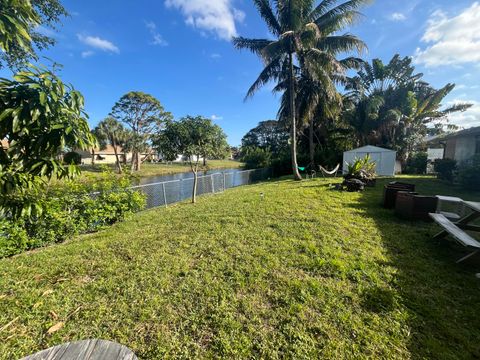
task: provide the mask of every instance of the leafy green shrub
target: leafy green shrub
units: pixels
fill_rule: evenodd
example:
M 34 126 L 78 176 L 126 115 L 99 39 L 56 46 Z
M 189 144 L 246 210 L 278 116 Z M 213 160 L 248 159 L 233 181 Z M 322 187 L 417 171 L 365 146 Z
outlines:
M 453 182 L 455 172 L 457 168 L 457 163 L 455 160 L 449 159 L 437 159 L 434 163 L 434 169 L 437 174 L 437 178 L 451 182 Z
M 0 219 L 0 257 L 10 256 L 34 248 L 60 242 L 81 233 L 92 232 L 106 226 L 122 220 L 128 215 L 144 208 L 145 204 L 145 194 L 131 189 L 131 179 L 127 177 L 117 177 L 111 171 L 104 174 L 94 182 L 67 181 L 44 192 L 38 201 L 43 211 L 35 216 L 16 219 Z
M 376 178 L 376 163 L 372 161 L 370 155 L 367 155 L 363 158 L 357 158 L 352 162 L 347 164 L 347 173 L 344 178 L 351 179 L 353 178 L 361 180 L 372 180 Z
M 242 160 L 245 164 L 245 169 L 252 169 L 269 167 L 271 164 L 271 157 L 272 155 L 269 149 L 264 149 L 257 147 L 248 147 L 242 150 L 243 153 Z
M 79 153 L 72 151 L 65 154 L 64 153 L 63 160 L 64 164 L 69 165 L 80 165 L 82 160 L 81 156 Z
M 467 165 L 463 166 L 459 171 L 458 176 L 458 180 L 463 188 L 470 190 L 480 190 L 480 155 L 474 155 L 470 160 Z
M 32 246 L 32 240 L 28 236 L 22 221 L 13 222 L 6 219 L 0 219 L 0 258 L 14 255 L 24 251 L 28 249 Z
M 278 177 L 286 175 L 290 175 L 292 172 L 291 154 L 290 149 L 285 149 L 272 159 L 271 164 L 273 175 L 274 177 Z
M 425 174 L 427 170 L 428 154 L 425 152 L 418 152 L 414 154 L 407 160 L 406 168 L 405 169 L 405 173 L 410 174 Z
M 462 187 L 469 190 L 480 190 L 480 164 L 475 164 L 477 165 L 468 166 L 460 170 L 458 175 L 458 179 Z

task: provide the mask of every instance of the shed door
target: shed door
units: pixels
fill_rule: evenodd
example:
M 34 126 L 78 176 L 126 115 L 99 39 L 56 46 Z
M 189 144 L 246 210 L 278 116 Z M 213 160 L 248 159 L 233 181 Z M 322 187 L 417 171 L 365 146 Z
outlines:
M 377 165 L 378 167 L 381 162 L 381 154 L 380 152 L 370 153 L 364 152 L 360 152 L 356 154 L 357 158 L 361 159 L 367 156 L 368 155 L 370 155 L 371 161 L 375 162 Z

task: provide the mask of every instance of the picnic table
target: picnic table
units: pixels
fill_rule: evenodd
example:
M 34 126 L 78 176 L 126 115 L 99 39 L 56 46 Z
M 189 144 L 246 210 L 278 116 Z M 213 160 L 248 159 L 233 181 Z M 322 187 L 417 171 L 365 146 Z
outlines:
M 444 229 L 433 237 L 436 239 L 440 239 L 450 235 L 460 244 L 472 250 L 471 252 L 457 261 L 457 263 L 461 262 L 471 257 L 480 252 L 480 242 L 467 233 L 466 231 L 480 232 L 480 226 L 472 224 L 474 221 L 480 218 L 480 203 L 477 202 L 465 201 L 459 198 L 453 198 L 449 197 L 437 196 L 440 202 L 442 201 L 458 203 L 461 207 L 460 214 L 453 214 L 440 211 L 440 206 L 436 213 L 429 214 L 434 221 Z
M 138 359 L 131 350 L 124 346 L 110 341 L 95 339 L 88 340 L 71 342 L 56 346 L 25 357 L 20 360 L 71 360 L 73 359 L 80 360 L 137 360 Z

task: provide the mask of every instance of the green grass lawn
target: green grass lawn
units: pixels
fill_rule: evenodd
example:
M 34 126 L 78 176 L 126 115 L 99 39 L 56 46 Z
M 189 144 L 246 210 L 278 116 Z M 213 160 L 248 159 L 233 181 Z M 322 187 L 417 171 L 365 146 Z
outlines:
M 189 164 L 177 163 L 168 164 L 158 163 L 146 163 L 141 166 L 140 172 L 134 173 L 140 177 L 162 176 L 163 175 L 173 174 L 191 171 Z M 241 168 L 245 165 L 241 162 L 230 160 L 208 160 L 206 167 L 200 167 L 203 170 L 229 169 L 234 168 Z M 94 176 L 102 170 L 102 166 L 98 165 L 93 166 L 91 165 L 84 165 L 81 167 L 82 171 L 82 177 Z M 115 165 L 110 163 L 109 167 L 113 170 L 115 170 Z
M 430 239 L 438 229 L 431 224 L 402 221 L 379 206 L 383 182 L 363 193 L 347 193 L 330 190 L 327 180 L 296 182 L 287 180 L 232 189 L 222 194 L 201 197 L 196 206 L 185 203 L 144 212 L 99 233 L 79 237 L 68 242 L 0 261 L 0 358 L 13 359 L 63 342 L 89 338 L 109 339 L 129 346 L 143 359 L 172 358 L 266 358 L 271 359 L 360 358 L 391 359 L 395 358 L 468 359 L 480 357 L 480 282 L 475 276 L 480 267 L 474 264 L 455 265 L 461 249 L 445 241 L 437 242 Z M 416 179 L 420 193 L 459 195 L 468 199 L 480 199 L 480 193 L 466 193 L 428 178 Z M 48 329 L 61 321 L 65 325 L 49 335 Z

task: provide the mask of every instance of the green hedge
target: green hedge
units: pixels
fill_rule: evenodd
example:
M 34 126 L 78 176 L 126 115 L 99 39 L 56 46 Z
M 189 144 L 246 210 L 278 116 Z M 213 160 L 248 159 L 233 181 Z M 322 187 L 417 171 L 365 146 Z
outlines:
M 15 221 L 5 218 L 0 218 L 0 258 L 17 254 L 27 250 L 63 241 L 78 234 L 96 231 L 104 227 L 122 220 L 128 215 L 144 208 L 145 204 L 145 194 L 131 189 L 131 180 L 127 177 L 119 177 L 110 173 L 105 173 L 93 183 L 84 183 L 77 181 L 70 181 L 45 189 L 41 201 L 43 211 L 40 216 L 19 219 Z

